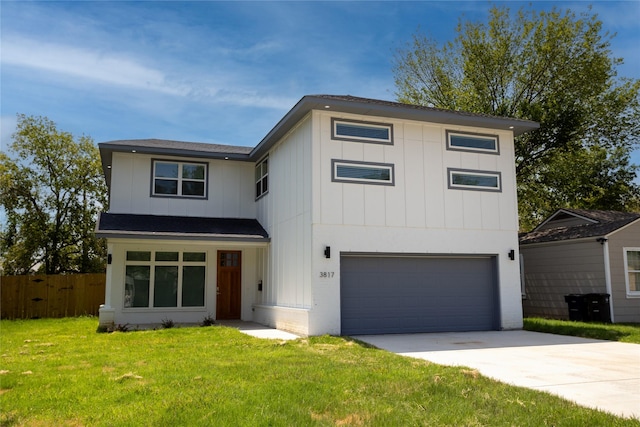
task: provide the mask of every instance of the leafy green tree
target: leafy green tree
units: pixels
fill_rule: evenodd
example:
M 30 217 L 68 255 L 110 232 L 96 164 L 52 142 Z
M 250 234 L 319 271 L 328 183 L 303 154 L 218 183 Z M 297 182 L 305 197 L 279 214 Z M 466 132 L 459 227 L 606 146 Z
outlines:
M 543 218 L 560 207 L 569 207 L 579 209 L 589 209 L 630 210 L 635 211 L 640 210 L 640 191 L 633 181 L 636 175 L 637 166 L 632 165 L 628 151 L 620 147 L 609 149 L 598 146 L 593 146 L 570 151 L 562 151 L 548 157 L 546 162 L 540 165 L 538 171 L 530 177 L 529 185 L 520 187 L 520 208 L 531 215 L 521 217 L 521 228 L 528 230 L 539 224 L 538 218 Z
M 638 143 L 640 132 L 640 81 L 618 78 L 616 69 L 623 59 L 613 57 L 610 48 L 611 35 L 602 32 L 602 24 L 596 15 L 584 14 L 578 17 L 569 10 L 562 12 L 555 8 L 548 12 L 521 9 L 514 16 L 507 7 L 492 7 L 488 23 L 459 22 L 456 39 L 441 45 L 420 33 L 414 34 L 413 41 L 397 52 L 393 63 L 398 101 L 442 108 L 533 120 L 541 123 L 540 129 L 517 137 L 515 143 L 521 228 L 526 230 L 559 207 L 576 207 L 584 202 L 572 195 L 574 180 L 557 179 L 557 174 L 573 174 L 576 158 L 594 157 L 587 160 L 602 167 L 616 167 L 612 171 L 599 170 L 614 180 L 594 180 L 604 187 L 590 193 L 588 206 L 601 209 L 631 209 L 637 206 L 638 186 L 632 183 L 637 170 L 629 161 L 617 166 L 601 158 L 604 149 L 608 159 L 624 159 Z M 582 187 L 593 186 L 592 176 L 581 172 Z
M 99 152 L 90 137 L 82 136 L 76 139 L 68 132 L 59 131 L 54 123 L 45 117 L 18 115 L 17 129 L 8 150 L 16 156 L 0 153 L 0 205 L 3 209 L 6 222 L 3 226 L 0 236 L 0 250 L 4 274 L 27 274 L 34 271 L 47 274 L 97 272 L 104 271 L 104 261 L 106 250 L 104 240 L 95 238 L 94 229 L 98 213 L 107 206 L 107 190 L 102 174 Z

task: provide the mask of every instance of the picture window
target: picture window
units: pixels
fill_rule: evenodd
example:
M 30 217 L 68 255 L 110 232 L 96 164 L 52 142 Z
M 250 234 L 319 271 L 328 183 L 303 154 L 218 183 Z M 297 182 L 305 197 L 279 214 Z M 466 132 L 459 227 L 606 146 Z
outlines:
M 200 252 L 136 251 L 127 251 L 125 269 L 125 285 L 124 308 L 193 307 L 203 307 L 205 303 L 206 263 L 206 253 Z

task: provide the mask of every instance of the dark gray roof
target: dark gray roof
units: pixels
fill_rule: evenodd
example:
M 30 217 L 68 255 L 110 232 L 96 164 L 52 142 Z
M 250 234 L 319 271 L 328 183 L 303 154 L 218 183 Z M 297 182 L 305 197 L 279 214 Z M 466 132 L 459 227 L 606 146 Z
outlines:
M 108 186 L 111 181 L 111 168 L 113 152 L 135 152 L 160 155 L 168 155 L 182 157 L 202 158 L 211 159 L 229 159 L 246 161 L 250 161 L 249 157 L 252 147 L 247 147 L 227 145 L 179 141 L 156 139 L 139 139 L 135 140 L 118 140 L 105 142 L 98 144 L 101 156 L 102 166 Z
M 96 226 L 96 233 L 97 237 L 122 238 L 163 238 L 175 239 L 186 238 L 193 239 L 247 241 L 268 241 L 269 237 L 267 233 L 257 220 L 253 219 L 227 218 L 214 218 L 125 214 L 101 213 L 100 217 Z
M 560 209 L 542 223 L 548 223 L 550 219 L 562 214 L 566 214 L 589 219 L 596 222 L 585 222 L 584 224 L 565 227 L 550 228 L 526 233 L 520 236 L 520 244 L 526 245 L 527 244 L 587 238 L 594 237 L 592 238 L 604 237 L 617 230 L 635 221 L 640 220 L 640 213 L 635 213 L 614 211 L 571 209 Z
M 509 130 L 518 135 L 539 128 L 539 124 L 532 121 L 500 117 L 434 108 L 374 99 L 357 97 L 349 95 L 306 95 L 298 102 L 261 141 L 252 152 L 251 156 L 258 159 L 267 152 L 269 148 L 287 133 L 291 127 L 298 122 L 312 110 L 318 110 L 342 112 L 363 115 L 432 122 L 445 124 Z
M 142 152 L 162 153 L 166 151 L 172 154 L 182 153 L 193 156 L 205 156 L 209 157 L 213 154 L 237 155 L 246 156 L 251 152 L 252 147 L 248 147 L 206 143 L 196 142 L 189 142 L 159 139 L 139 139 L 135 140 L 122 140 L 110 141 L 99 144 L 104 147 L 111 147 L 120 151 L 136 150 Z
M 175 156 L 246 161 L 256 162 L 294 126 L 312 110 L 332 111 L 345 113 L 440 123 L 444 124 L 509 130 L 518 135 L 538 128 L 539 124 L 531 121 L 455 111 L 345 95 L 306 95 L 296 104 L 254 148 L 248 147 L 152 139 L 124 140 L 104 142 L 99 144 L 103 168 L 108 185 L 111 180 L 110 166 L 113 152 L 134 152 L 171 155 Z

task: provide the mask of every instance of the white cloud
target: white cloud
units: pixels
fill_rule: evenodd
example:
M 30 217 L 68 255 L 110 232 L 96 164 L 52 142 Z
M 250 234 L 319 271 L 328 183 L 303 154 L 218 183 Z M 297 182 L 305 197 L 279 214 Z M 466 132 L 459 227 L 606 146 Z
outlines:
M 54 44 L 19 37 L 3 36 L 1 61 L 3 66 L 10 65 L 63 74 L 72 77 L 78 77 L 102 83 L 152 91 L 172 95 L 186 95 L 188 88 L 168 81 L 161 71 L 147 67 L 126 56 L 110 53 L 102 53 L 66 45 Z

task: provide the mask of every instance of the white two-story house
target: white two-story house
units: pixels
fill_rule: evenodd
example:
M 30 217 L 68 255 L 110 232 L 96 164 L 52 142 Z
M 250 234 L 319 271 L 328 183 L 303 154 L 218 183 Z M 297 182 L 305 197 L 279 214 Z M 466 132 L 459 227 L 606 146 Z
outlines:
M 333 334 L 337 335 L 513 329 L 522 327 L 514 141 L 514 136 L 538 128 L 538 123 L 345 96 L 304 96 L 254 148 L 161 140 L 113 141 L 99 144 L 105 174 L 110 192 L 110 211 L 101 215 L 96 234 L 108 240 L 108 259 L 105 303 L 100 310 L 100 324 L 156 324 L 166 319 L 182 323 L 199 323 L 206 317 L 252 321 L 304 335 Z

